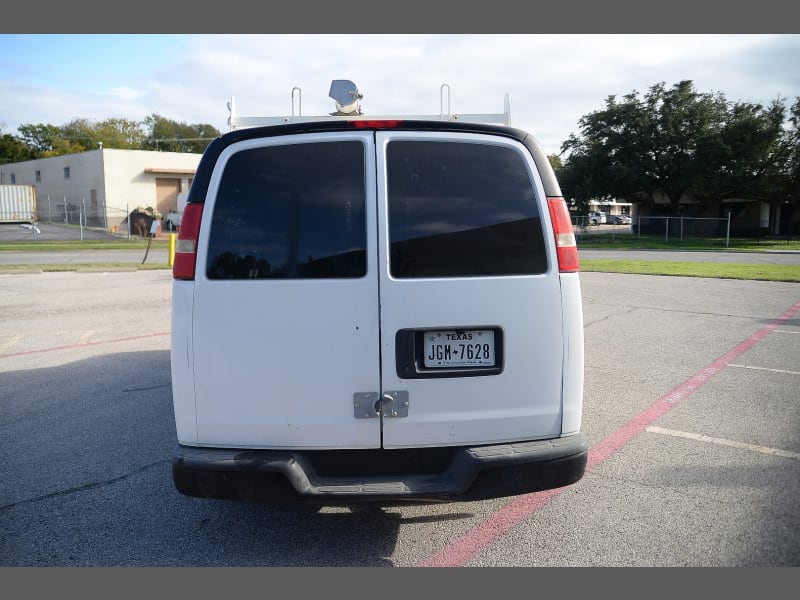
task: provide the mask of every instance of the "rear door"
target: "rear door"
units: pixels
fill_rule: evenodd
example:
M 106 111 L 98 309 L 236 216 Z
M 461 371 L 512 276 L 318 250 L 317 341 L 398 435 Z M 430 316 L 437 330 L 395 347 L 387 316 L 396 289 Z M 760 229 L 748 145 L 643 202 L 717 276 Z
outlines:
M 380 388 L 379 333 L 374 138 L 371 133 L 347 132 L 276 137 L 237 143 L 223 151 L 211 180 L 200 233 L 195 284 L 193 342 L 198 443 L 234 447 L 301 448 L 367 448 L 380 446 L 380 419 L 373 410 Z
M 193 346 L 198 442 L 202 445 L 280 448 L 362 448 L 495 443 L 558 436 L 561 428 L 562 337 L 559 279 L 551 252 L 549 213 L 542 209 L 544 194 L 526 149 L 512 140 L 456 133 L 414 133 L 398 131 L 311 134 L 246 141 L 231 146 L 220 156 L 209 186 L 198 245 L 193 324 Z
M 561 430 L 562 318 L 558 270 L 551 252 L 553 244 L 543 190 L 528 152 L 517 142 L 491 136 L 456 133 L 386 131 L 377 133 L 381 332 L 381 394 L 384 402 L 383 446 L 389 448 L 435 445 L 483 444 L 559 436 Z

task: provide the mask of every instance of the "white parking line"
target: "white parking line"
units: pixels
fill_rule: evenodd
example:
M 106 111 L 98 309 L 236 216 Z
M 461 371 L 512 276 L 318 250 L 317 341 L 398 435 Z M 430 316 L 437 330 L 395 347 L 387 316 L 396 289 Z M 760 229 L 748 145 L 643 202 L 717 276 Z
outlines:
M 22 335 L 15 335 L 5 342 L 0 345 L 0 354 L 6 350 L 17 343 L 22 339 Z
M 87 341 L 96 332 L 93 330 L 87 330 L 81 335 L 79 339 L 79 343 L 81 343 Z
M 727 446 L 760 453 L 800 460 L 800 453 L 796 453 L 767 447 L 743 443 L 730 440 L 668 429 L 655 426 L 648 426 L 645 431 L 676 437 L 680 437 L 720 445 Z
M 777 373 L 789 374 L 794 375 L 800 375 L 800 371 L 796 371 L 777 369 L 747 365 L 739 364 L 732 364 L 727 365 L 730 367 L 742 368 L 746 369 L 759 370 Z

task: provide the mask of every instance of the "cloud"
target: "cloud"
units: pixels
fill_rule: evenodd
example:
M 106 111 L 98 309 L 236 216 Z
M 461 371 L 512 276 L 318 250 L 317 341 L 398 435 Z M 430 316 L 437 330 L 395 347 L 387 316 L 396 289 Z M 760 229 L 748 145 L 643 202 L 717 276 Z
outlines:
M 135 89 L 128 87 L 115 87 L 104 93 L 99 94 L 102 96 L 106 96 L 115 99 L 126 101 L 130 101 L 137 100 L 143 97 L 143 94 L 141 90 Z
M 104 36 L 102 49 L 111 61 L 125 56 L 125 65 L 106 83 L 96 72 L 76 73 L 69 89 L 50 80 L 25 79 L 24 72 L 39 72 L 45 64 L 23 64 L 16 58 L 13 74 L 0 78 L 0 118 L 12 131 L 21 123 L 63 123 L 75 117 L 141 119 L 154 113 L 176 121 L 211 124 L 222 132 L 227 131 L 227 100 L 235 95 L 241 116 L 291 115 L 293 87 L 299 87 L 303 115 L 325 115 L 336 110 L 328 95 L 331 79 L 351 79 L 363 94 L 362 109 L 369 114 L 438 114 L 442 105 L 441 85 L 450 85 L 450 109 L 456 113 L 502 113 L 505 92 L 511 96 L 512 125 L 531 131 L 548 153 L 555 152 L 571 133 L 578 133 L 579 118 L 602 107 L 606 97 L 636 91 L 642 92 L 662 81 L 669 85 L 691 78 L 700 92 L 723 92 L 728 99 L 767 103 L 779 94 L 791 98 L 800 94 L 800 35 L 571 35 L 551 34 L 427 35 L 382 34 L 264 35 L 228 35 L 149 36 L 145 45 L 135 36 Z M 56 53 L 49 55 L 51 72 L 59 70 Z M 71 56 L 72 63 L 81 64 L 79 56 Z

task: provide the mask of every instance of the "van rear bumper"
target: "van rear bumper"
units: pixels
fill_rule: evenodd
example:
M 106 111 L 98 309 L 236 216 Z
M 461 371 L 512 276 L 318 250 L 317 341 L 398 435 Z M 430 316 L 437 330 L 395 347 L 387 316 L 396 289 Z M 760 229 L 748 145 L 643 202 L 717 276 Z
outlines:
M 563 438 L 483 446 L 402 450 L 361 450 L 293 451 L 229 449 L 177 446 L 172 457 L 172 476 L 176 489 L 185 496 L 263 502 L 284 502 L 327 505 L 361 502 L 436 502 L 469 501 L 516 495 L 561 487 L 577 482 L 584 475 L 588 454 L 588 443 L 581 433 Z M 430 464 L 438 465 L 431 472 Z

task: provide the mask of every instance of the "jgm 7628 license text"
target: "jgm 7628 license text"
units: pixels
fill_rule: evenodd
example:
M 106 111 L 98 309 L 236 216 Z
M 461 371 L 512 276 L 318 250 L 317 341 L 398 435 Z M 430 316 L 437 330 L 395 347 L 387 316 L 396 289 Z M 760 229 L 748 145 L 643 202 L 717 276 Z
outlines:
M 494 366 L 495 362 L 494 332 L 490 330 L 476 330 L 474 331 L 430 331 L 425 334 L 424 358 L 426 367 Z

